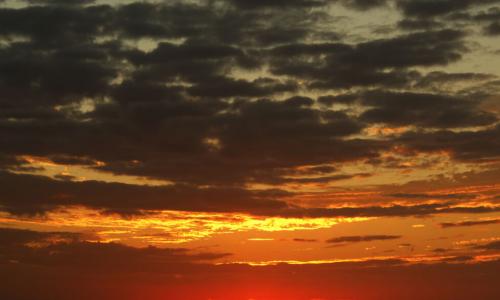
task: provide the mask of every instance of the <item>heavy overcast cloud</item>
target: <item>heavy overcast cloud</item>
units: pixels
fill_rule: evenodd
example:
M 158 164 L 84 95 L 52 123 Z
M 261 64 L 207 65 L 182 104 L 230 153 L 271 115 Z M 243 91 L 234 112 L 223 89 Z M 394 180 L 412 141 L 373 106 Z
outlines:
M 481 162 L 496 160 L 500 154 L 498 127 L 498 73 L 441 71 L 479 53 L 474 38 L 481 34 L 488 40 L 495 31 L 496 1 L 250 1 L 230 0 L 161 3 L 137 2 L 118 4 L 87 1 L 5 1 L 0 11 L 0 108 L 0 161 L 3 171 L 1 180 L 18 188 L 32 184 L 32 178 L 12 174 L 32 168 L 26 161 L 25 156 L 40 157 L 60 164 L 84 166 L 111 174 L 137 176 L 170 182 L 170 186 L 152 207 L 149 202 L 131 201 L 124 210 L 163 208 L 227 210 L 226 191 L 244 194 L 246 204 L 240 203 L 241 196 L 232 196 L 232 207 L 259 207 L 262 200 L 247 188 L 252 184 L 278 185 L 285 183 L 333 181 L 357 176 L 330 171 L 319 175 L 314 169 L 345 163 L 378 163 L 382 154 L 401 149 L 425 153 L 448 152 L 453 159 Z M 438 22 L 444 26 L 393 29 L 385 34 L 353 36 L 343 27 L 336 9 L 351 11 L 392 10 L 400 16 L 400 22 Z M 44 204 L 47 191 L 17 198 L 8 193 L 0 193 L 0 204 L 9 211 L 31 212 L 60 205 L 60 201 Z M 69 195 L 83 189 L 86 183 L 58 183 L 53 180 L 74 179 L 70 176 L 59 176 L 40 184 L 40 191 L 50 190 L 59 185 Z M 404 133 L 380 137 L 365 135 L 372 126 L 408 128 Z M 98 200 L 99 196 L 87 195 L 86 206 L 119 211 L 111 199 Z M 176 198 L 178 190 L 191 189 L 190 193 L 208 193 L 201 208 L 197 200 Z M 276 197 L 287 193 L 270 188 L 261 192 L 273 206 L 281 207 Z M 177 205 L 160 205 L 172 201 Z

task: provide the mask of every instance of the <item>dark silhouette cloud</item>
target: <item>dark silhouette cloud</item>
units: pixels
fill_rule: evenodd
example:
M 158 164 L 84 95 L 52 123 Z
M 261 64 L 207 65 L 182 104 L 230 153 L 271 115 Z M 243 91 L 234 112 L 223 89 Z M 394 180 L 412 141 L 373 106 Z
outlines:
M 388 196 L 396 198 L 408 199 L 406 198 L 413 199 L 434 199 L 455 200 L 461 200 L 474 199 L 476 195 L 472 194 L 466 194 L 462 193 L 456 194 L 435 194 L 415 193 L 396 193 L 392 194 L 388 194 L 387 197 Z
M 136 248 L 116 243 L 87 242 L 76 233 L 60 232 L 40 232 L 25 230 L 0 228 L 0 240 L 2 244 L 0 248 L 0 264 L 12 261 L 23 264 L 56 267 L 64 266 L 92 270 L 134 271 L 159 270 L 163 267 L 170 265 L 200 262 L 218 259 L 228 256 L 228 253 L 196 253 L 184 248 L 157 248 L 152 246 L 145 248 Z
M 443 258 L 441 261 L 447 263 L 460 263 L 464 262 L 473 261 L 475 257 L 471 256 L 464 255 L 462 256 L 456 256 Z
M 494 80 L 496 77 L 490 74 L 474 73 L 450 73 L 435 71 L 427 74 L 417 81 L 414 87 L 423 88 L 430 88 L 438 90 L 440 86 L 448 84 L 459 83 L 478 82 L 488 80 Z
M 305 8 L 311 7 L 322 6 L 327 4 L 328 0 L 272 0 L 268 1 L 264 0 L 231 0 L 229 1 L 239 8 L 247 8 L 245 9 L 252 8 L 254 9 L 259 8 L 286 8 L 290 7 Z
M 301 0 L 287 1 L 245 1 L 241 0 L 162 3 L 138 2 L 123 4 L 96 4 L 91 1 L 32 0 L 20 6 L 3 5 L 0 12 L 0 156 L 1 180 L 16 187 L 31 185 L 39 194 L 7 188 L 0 193 L 3 210 L 19 213 L 38 213 L 66 205 L 81 205 L 125 214 L 142 210 L 239 211 L 265 215 L 302 216 L 433 214 L 437 209 L 388 207 L 380 210 L 350 207 L 346 210 L 294 207 L 287 202 L 286 192 L 271 189 L 258 192 L 247 187 L 253 184 L 325 184 L 337 181 L 376 176 L 371 172 L 343 172 L 338 166 L 344 163 L 380 161 L 381 154 L 399 148 L 411 153 L 449 152 L 454 160 L 484 162 L 498 159 L 498 112 L 485 104 L 497 95 L 494 75 L 484 73 L 452 72 L 434 69 L 448 66 L 475 50 L 469 46 L 470 31 L 456 26 L 431 27 L 422 23 L 420 16 L 436 16 L 461 11 L 451 19 L 428 19 L 429 24 L 465 20 L 484 27 L 495 22 L 498 12 L 494 9 L 472 12 L 467 9 L 495 1 L 440 1 L 436 4 L 424 1 L 401 1 L 398 5 L 409 18 L 406 27 L 419 30 L 353 38 L 337 26 L 340 19 L 326 8 L 335 3 L 364 12 L 371 8 L 391 6 L 380 0 L 346 1 Z M 26 155 L 37 156 L 52 163 L 90 168 L 112 175 L 127 175 L 170 181 L 172 186 L 154 187 L 75 181 L 76 175 L 59 174 L 53 179 L 11 173 L 21 171 L 29 173 L 43 169 L 22 159 Z M 409 126 L 411 131 L 383 138 L 374 138 L 364 134 L 373 126 Z M 138 200 L 143 192 L 147 195 L 143 204 Z M 467 90 L 460 88 L 463 83 L 474 86 Z M 132 200 L 118 204 L 121 196 Z M 96 188 L 96 196 L 88 191 Z
M 496 250 L 494 251 L 500 250 L 500 241 L 494 241 L 482 245 L 478 245 L 474 247 L 475 249 L 486 250 Z
M 445 26 L 445 24 L 435 20 L 428 18 L 405 18 L 400 21 L 399 21 L 397 25 L 402 29 L 407 30 L 429 30 L 446 27 Z
M 444 228 L 457 227 L 465 227 L 476 226 L 485 225 L 498 224 L 500 223 L 500 219 L 494 219 L 490 220 L 485 220 L 471 221 L 451 222 L 440 223 L 440 226 Z
M 59 242 L 76 242 L 81 240 L 82 234 L 78 233 L 66 232 L 42 232 L 27 230 L 7 228 L 0 228 L 0 237 L 1 247 L 5 252 L 5 249 L 9 249 L 11 247 L 17 247 L 24 246 L 30 243 L 49 243 L 55 240 Z
M 386 4 L 388 0 L 339 0 L 339 2 L 340 2 L 346 6 L 349 7 L 361 10 L 365 10 L 382 6 Z
M 271 71 L 277 75 L 287 75 L 311 80 L 310 87 L 326 89 L 345 88 L 360 86 L 368 86 L 401 87 L 409 84 L 419 75 L 414 71 L 410 71 L 406 68 L 418 66 L 446 65 L 460 59 L 463 53 L 467 50 L 464 43 L 464 33 L 456 30 L 442 30 L 438 31 L 418 32 L 391 38 L 374 40 L 354 45 L 337 43 L 319 44 L 293 44 L 276 47 L 270 51 Z
M 36 246 L 24 244 L 55 234 L 11 229 L 0 229 L 0 239 L 4 242 L 0 246 L 0 278 L 2 282 L 0 296 L 10 299 L 87 299 L 91 297 L 95 299 L 161 299 L 168 297 L 185 300 L 212 297 L 219 299 L 236 299 L 252 295 L 261 298 L 284 296 L 288 299 L 302 299 L 301 295 L 327 297 L 365 297 L 366 293 L 380 296 L 386 299 L 397 299 L 403 297 L 410 299 L 467 299 L 479 295 L 484 299 L 495 299 L 499 289 L 493 288 L 497 278 L 498 261 L 471 263 L 474 257 L 466 255 L 445 258 L 439 263 L 409 264 L 403 260 L 394 259 L 336 263 L 291 265 L 286 263 L 266 266 L 251 266 L 243 264 L 230 264 L 210 265 L 206 262 L 227 257 L 226 253 L 195 252 L 182 248 L 135 248 L 116 243 L 66 242 L 55 242 Z M 9 247 L 15 247 L 16 251 L 6 251 L 5 241 Z M 85 287 L 75 294 L 73 287 Z M 232 289 L 227 288 L 227 281 L 232 281 Z M 389 280 L 391 288 L 382 288 Z M 29 281 L 30 289 L 22 288 Z M 269 287 L 285 287 L 283 290 Z M 408 295 L 408 290 L 414 291 Z
M 3 173 L 0 176 L 0 180 L 5 188 L 0 196 L 0 202 L 3 209 L 14 213 L 27 214 L 41 213 L 61 206 L 82 205 L 122 214 L 136 214 L 143 210 L 158 210 L 165 209 L 195 211 L 222 211 L 229 212 L 233 211 L 250 212 L 265 211 L 287 207 L 286 203 L 274 199 L 289 193 L 277 190 L 259 191 L 254 192 L 240 188 L 198 188 L 194 186 L 184 185 L 163 186 L 157 187 L 122 184 L 118 183 L 107 183 L 95 181 L 79 182 L 53 180 L 43 176 L 25 175 L 18 175 Z M 29 186 L 29 189 L 23 188 Z
M 293 241 L 298 242 L 304 242 L 308 243 L 317 242 L 317 240 L 315 239 L 298 238 L 297 238 L 294 238 Z
M 498 3 L 498 0 L 428 0 L 399 0 L 398 4 L 405 14 L 410 16 L 429 17 L 442 15 L 449 14 L 455 12 L 464 10 L 474 6 L 480 6 L 482 5 Z
M 342 244 L 340 245 L 355 243 L 364 242 L 379 241 L 392 240 L 399 239 L 402 237 L 398 235 L 366 235 L 364 236 L 343 236 L 330 239 L 329 238 L 326 242 L 330 244 Z
M 490 35 L 500 35 L 500 23 L 498 22 L 494 22 L 485 27 L 485 32 Z
M 79 182 L 64 180 L 56 180 L 42 176 L 0 173 L 0 182 L 4 188 L 0 197 L 0 208 L 13 214 L 24 215 L 42 214 L 48 211 L 67 206 L 84 206 L 96 209 L 106 213 L 114 213 L 124 215 L 134 215 L 163 210 L 168 210 L 208 212 L 233 212 L 248 213 L 259 216 L 278 216 L 291 218 L 350 217 L 403 216 L 421 216 L 446 213 L 490 213 L 499 211 L 499 207 L 479 206 L 470 207 L 464 206 L 452 206 L 448 203 L 436 204 L 424 204 L 405 206 L 400 205 L 327 208 L 304 207 L 288 204 L 285 199 L 293 193 L 277 189 L 257 190 L 250 190 L 239 187 L 201 187 L 189 185 L 146 186 L 116 183 L 108 183 L 96 181 L 89 181 Z
M 32 4 L 37 4 L 56 5 L 83 5 L 92 4 L 96 1 L 94 0 L 22 0 Z
M 398 140 L 404 143 L 406 147 L 411 150 L 426 152 L 444 151 L 448 151 L 455 159 L 469 161 L 488 161 L 493 160 L 500 155 L 498 145 L 500 141 L 498 140 L 499 136 L 500 127 L 497 126 L 490 129 L 475 131 L 455 132 L 447 130 L 442 130 L 430 133 L 416 132 L 410 132 L 401 136 Z
M 455 127 L 469 127 L 490 125 L 496 123 L 497 119 L 496 114 L 482 111 L 477 107 L 478 101 L 457 98 L 447 95 L 443 95 L 416 93 L 399 93 L 377 92 L 371 92 L 364 95 L 363 101 L 366 106 L 371 107 L 359 117 L 367 122 L 384 123 L 398 126 L 411 125 L 422 127 L 452 128 Z

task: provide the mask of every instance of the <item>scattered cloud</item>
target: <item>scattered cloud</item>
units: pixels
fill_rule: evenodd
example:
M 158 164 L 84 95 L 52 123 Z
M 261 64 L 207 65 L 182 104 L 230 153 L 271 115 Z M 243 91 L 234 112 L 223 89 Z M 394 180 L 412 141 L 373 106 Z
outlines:
M 500 219 L 493 219 L 489 220 L 484 220 L 470 221 L 452 222 L 448 222 L 440 223 L 440 226 L 444 228 L 457 227 L 463 227 L 478 226 L 483 225 L 500 224 Z
M 326 242 L 330 244 L 338 244 L 342 245 L 347 244 L 363 242 L 380 241 L 391 240 L 400 239 L 401 237 L 402 236 L 394 235 L 366 235 L 364 236 L 344 236 L 328 239 Z

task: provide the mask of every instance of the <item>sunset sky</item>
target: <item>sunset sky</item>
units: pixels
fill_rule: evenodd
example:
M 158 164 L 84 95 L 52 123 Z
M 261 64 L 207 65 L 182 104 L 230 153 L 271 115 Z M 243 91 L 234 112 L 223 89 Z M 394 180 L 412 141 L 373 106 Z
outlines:
M 393 300 L 500 300 L 500 0 L 166 0 L 162 1 L 108 0 L 0 0 L 0 299 L 13 300 Z

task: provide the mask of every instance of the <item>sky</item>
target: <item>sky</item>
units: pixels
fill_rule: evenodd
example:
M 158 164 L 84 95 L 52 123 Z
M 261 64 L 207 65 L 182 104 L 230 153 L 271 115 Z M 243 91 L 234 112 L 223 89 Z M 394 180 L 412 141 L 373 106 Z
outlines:
M 500 299 L 498 276 L 500 269 L 500 0 L 173 0 L 169 1 L 67 0 L 0 0 L 0 298 L 16 300 L 144 299 L 159 300 L 491 300 Z

